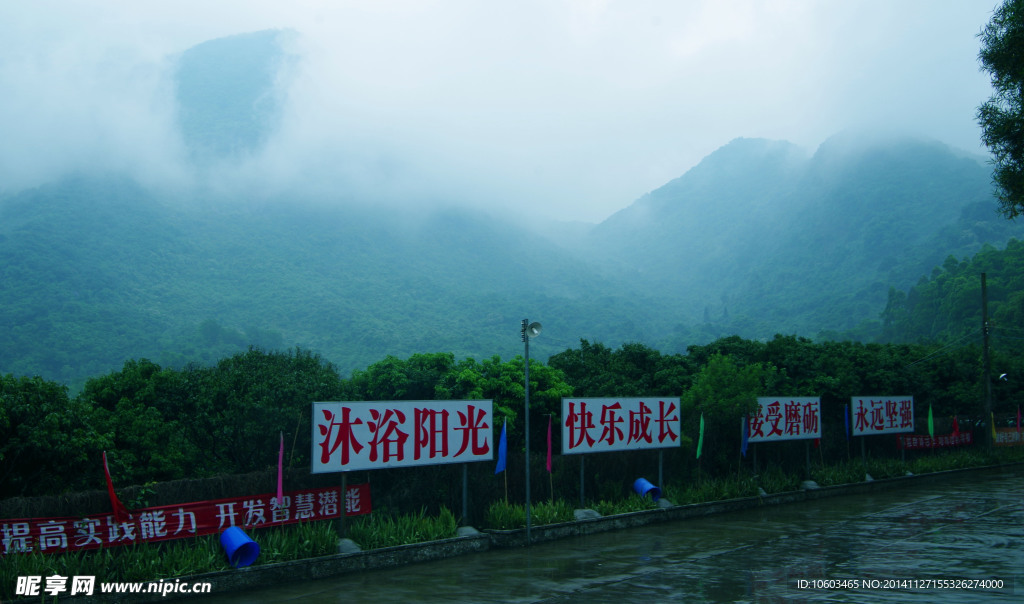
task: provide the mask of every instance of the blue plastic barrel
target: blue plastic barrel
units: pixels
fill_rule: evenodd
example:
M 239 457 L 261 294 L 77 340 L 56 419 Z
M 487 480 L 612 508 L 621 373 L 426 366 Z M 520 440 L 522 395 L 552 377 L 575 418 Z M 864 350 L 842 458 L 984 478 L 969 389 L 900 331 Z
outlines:
M 260 546 L 254 541 L 243 531 L 237 527 L 230 527 L 221 534 L 220 539 L 221 545 L 225 550 L 230 564 L 236 568 L 249 566 L 255 561 L 260 552 Z
M 637 478 L 633 486 L 636 493 L 643 497 L 650 494 L 653 500 L 657 502 L 661 495 L 660 488 L 652 484 L 644 478 Z

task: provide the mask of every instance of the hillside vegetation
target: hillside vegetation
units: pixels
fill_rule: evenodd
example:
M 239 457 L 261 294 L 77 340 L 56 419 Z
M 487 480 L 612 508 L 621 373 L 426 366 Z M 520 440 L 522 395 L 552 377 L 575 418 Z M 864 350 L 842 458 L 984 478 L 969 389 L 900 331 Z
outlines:
M 85 378 L 118 368 L 127 359 L 146 357 L 169 366 L 211 362 L 252 345 L 273 349 L 299 347 L 320 353 L 347 374 L 387 355 L 405 356 L 431 349 L 480 359 L 519 352 L 518 323 L 524 317 L 545 323 L 545 334 L 534 343 L 539 359 L 586 339 L 613 345 L 638 341 L 672 353 L 731 334 L 766 339 L 777 333 L 862 340 L 912 341 L 922 333 L 882 331 L 890 290 L 905 291 L 949 257 L 966 258 L 987 244 L 1001 248 L 1021 227 L 995 214 L 981 165 L 934 146 L 873 147 L 847 159 L 795 160 L 791 146 L 746 141 L 731 144 L 680 179 L 593 228 L 585 241 L 553 241 L 486 213 L 456 208 L 365 206 L 300 198 L 243 202 L 204 192 L 153 192 L 123 177 L 76 177 L 6 197 L 0 203 L 0 372 L 41 376 L 80 387 Z M 746 147 L 783 157 L 767 165 L 778 174 L 752 191 L 729 193 L 740 165 L 757 174 Z M 813 180 L 812 193 L 793 198 Z
M 246 181 L 246 162 L 266 151 L 286 116 L 285 94 L 295 59 L 286 50 L 289 31 L 266 31 L 207 41 L 176 55 L 169 84 L 183 150 L 182 182 L 155 187 L 121 173 L 80 173 L 0 197 L 0 373 L 43 377 L 81 389 L 86 379 L 119 369 L 126 360 L 146 358 L 165 367 L 211 365 L 252 345 L 268 350 L 304 349 L 322 355 L 345 376 L 385 357 L 440 350 L 478 360 L 519 354 L 519 323 L 524 317 L 544 323 L 544 334 L 532 344 L 536 358 L 547 358 L 585 339 L 613 346 L 638 342 L 673 355 L 729 335 L 766 341 L 778 333 L 821 339 L 904 341 L 944 336 L 941 327 L 904 326 L 900 296 L 952 256 L 959 263 L 989 245 L 996 249 L 1024 236 L 1023 226 L 999 217 L 986 164 L 933 141 L 837 135 L 810 153 L 782 140 L 735 139 L 674 180 L 647 194 L 598 225 L 545 225 L 543 235 L 504 215 L 444 202 L 436 193 L 380 194 L 346 180 L 359 166 L 342 166 L 324 182 L 288 181 L 266 189 Z M 992 301 L 1009 300 L 1012 293 L 995 287 Z M 904 303 L 918 304 L 912 291 Z

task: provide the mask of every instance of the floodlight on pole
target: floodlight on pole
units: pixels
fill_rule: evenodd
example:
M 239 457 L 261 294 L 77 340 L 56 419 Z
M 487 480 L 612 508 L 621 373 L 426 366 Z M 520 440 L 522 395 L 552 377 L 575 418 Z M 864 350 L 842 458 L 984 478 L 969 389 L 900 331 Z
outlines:
M 530 323 L 528 319 L 523 319 L 521 325 L 521 337 L 525 347 L 524 377 L 525 407 L 524 421 L 525 427 L 525 504 L 526 538 L 528 546 L 531 541 L 531 503 L 530 480 L 530 444 L 529 411 L 530 406 L 529 393 L 529 341 L 540 334 L 542 327 L 539 322 Z

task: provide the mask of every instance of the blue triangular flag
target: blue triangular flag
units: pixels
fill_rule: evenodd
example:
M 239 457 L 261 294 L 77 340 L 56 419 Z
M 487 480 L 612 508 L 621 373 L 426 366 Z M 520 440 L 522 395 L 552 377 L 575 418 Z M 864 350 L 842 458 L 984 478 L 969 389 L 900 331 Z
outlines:
M 742 420 L 741 431 L 741 453 L 744 458 L 747 452 L 748 446 L 748 421 L 747 416 L 743 416 Z
M 498 448 L 498 457 L 495 474 L 502 472 L 506 469 L 507 443 L 507 438 L 506 429 L 507 419 L 503 424 L 503 425 Z

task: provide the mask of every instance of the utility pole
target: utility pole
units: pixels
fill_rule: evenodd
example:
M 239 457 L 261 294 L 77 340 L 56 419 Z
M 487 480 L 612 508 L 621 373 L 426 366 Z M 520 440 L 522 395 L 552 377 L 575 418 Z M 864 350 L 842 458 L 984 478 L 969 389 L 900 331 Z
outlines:
M 984 421 L 989 425 L 989 429 L 985 431 L 984 441 L 990 451 L 994 444 L 992 440 L 992 433 L 995 427 L 991 425 L 993 419 L 992 410 L 992 398 L 990 352 L 990 329 L 988 315 L 987 273 L 981 273 L 982 307 L 983 351 L 983 366 L 985 393 L 984 404 Z

